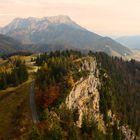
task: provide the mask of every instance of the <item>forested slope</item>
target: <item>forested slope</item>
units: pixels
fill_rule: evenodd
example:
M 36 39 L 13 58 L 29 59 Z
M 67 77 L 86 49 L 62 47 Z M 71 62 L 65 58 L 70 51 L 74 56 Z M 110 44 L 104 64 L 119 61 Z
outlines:
M 130 125 L 136 132 L 138 134 L 140 134 L 140 63 L 137 61 L 133 60 L 129 61 L 125 61 L 120 58 L 114 57 L 110 57 L 107 55 L 103 53 L 99 53 L 95 54 L 99 65 L 107 72 L 111 79 L 112 85 L 112 94 L 114 98 L 115 104 L 114 108 L 118 118 L 122 119 L 122 123 L 126 123 Z
M 138 136 L 140 132 L 139 119 L 140 121 L 140 102 L 139 104 L 140 96 L 140 63 L 133 60 L 129 61 L 125 61 L 120 58 L 115 57 L 111 57 L 103 53 L 95 53 L 89 52 L 88 56 L 85 53 L 84 55 L 79 52 L 73 51 L 58 51 L 39 55 L 36 60 L 36 65 L 41 66 L 36 75 L 36 94 L 38 109 L 40 117 L 40 122 L 37 127 L 33 128 L 29 136 L 31 138 L 41 139 L 42 138 L 47 138 L 51 140 L 58 139 L 72 139 L 76 140 L 81 139 L 95 139 L 108 140 L 135 139 L 135 132 Z M 75 108 L 80 104 L 82 110 L 79 108 Z M 67 98 L 70 98 L 69 102 L 66 102 Z M 72 108 L 68 107 L 68 104 L 71 104 Z M 77 125 L 77 121 L 81 123 L 81 125 Z M 95 107 L 96 112 L 97 113 L 93 112 Z M 81 121 L 80 116 L 83 116 Z M 97 66 L 95 65 L 97 60 Z

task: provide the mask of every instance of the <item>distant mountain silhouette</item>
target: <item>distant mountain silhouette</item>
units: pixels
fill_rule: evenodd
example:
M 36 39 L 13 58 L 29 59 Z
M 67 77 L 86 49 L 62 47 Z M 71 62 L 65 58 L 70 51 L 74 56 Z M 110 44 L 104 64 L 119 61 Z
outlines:
M 103 51 L 108 53 L 111 55 L 121 55 L 130 54 L 131 52 L 129 49 L 111 39 L 107 37 L 103 37 L 95 33 L 89 31 L 80 26 L 73 21 L 67 16 L 61 16 L 48 17 L 40 18 L 35 18 L 31 17 L 23 19 L 21 18 L 17 18 L 15 19 L 9 24 L 0 30 L 1 33 L 9 36 L 20 41 L 24 44 L 43 44 L 43 47 L 45 51 L 45 46 L 44 44 L 50 44 L 53 46 L 59 46 L 57 45 L 66 46 L 72 46 L 73 48 L 82 49 L 88 49 L 96 51 Z

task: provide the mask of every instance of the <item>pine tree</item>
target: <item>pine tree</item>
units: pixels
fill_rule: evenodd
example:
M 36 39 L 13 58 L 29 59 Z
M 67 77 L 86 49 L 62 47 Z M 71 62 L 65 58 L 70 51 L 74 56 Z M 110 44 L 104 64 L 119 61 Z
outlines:
M 0 78 L 0 89 L 6 89 L 7 85 L 7 83 L 6 78 L 4 73 L 3 73 Z

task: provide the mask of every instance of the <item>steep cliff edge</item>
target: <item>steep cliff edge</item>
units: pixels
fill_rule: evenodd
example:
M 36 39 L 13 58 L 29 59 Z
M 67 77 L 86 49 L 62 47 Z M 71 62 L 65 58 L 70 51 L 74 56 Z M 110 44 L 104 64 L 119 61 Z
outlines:
M 66 103 L 69 109 L 71 109 L 77 111 L 76 114 L 78 114 L 77 126 L 81 127 L 83 115 L 85 115 L 89 116 L 89 119 L 94 119 L 98 124 L 99 129 L 103 131 L 105 134 L 105 125 L 103 119 L 103 117 L 100 112 L 99 107 L 100 94 L 99 93 L 98 88 L 100 85 L 99 76 L 99 72 L 97 68 L 97 64 L 95 58 L 89 57 L 78 60 L 77 62 L 81 63 L 81 69 L 80 67 L 79 71 L 88 71 L 89 73 L 89 75 L 87 77 L 83 78 L 83 77 L 77 82 L 76 83 L 66 100 Z
M 84 57 L 84 58 L 76 60 L 75 63 L 77 63 L 80 67 L 79 66 L 79 71 L 84 71 L 88 72 L 88 75 L 85 77 L 81 77 L 81 79 L 75 83 L 75 84 L 70 93 L 66 99 L 66 104 L 69 109 L 73 110 L 73 112 L 77 114 L 77 116 L 76 125 L 80 128 L 82 124 L 83 116 L 87 115 L 89 120 L 94 120 L 97 124 L 99 130 L 106 134 L 107 129 L 108 125 L 112 125 L 112 127 L 115 123 L 116 121 L 117 125 L 117 129 L 121 131 L 124 140 L 134 140 L 135 138 L 135 133 L 127 126 L 122 126 L 118 123 L 120 122 L 111 111 L 112 110 L 108 110 L 108 117 L 111 121 L 108 123 L 105 122 L 104 119 L 103 115 L 100 110 L 100 89 L 102 85 L 99 74 L 100 73 L 98 68 L 97 65 L 96 58 L 94 57 Z M 103 75 L 107 77 L 107 74 Z

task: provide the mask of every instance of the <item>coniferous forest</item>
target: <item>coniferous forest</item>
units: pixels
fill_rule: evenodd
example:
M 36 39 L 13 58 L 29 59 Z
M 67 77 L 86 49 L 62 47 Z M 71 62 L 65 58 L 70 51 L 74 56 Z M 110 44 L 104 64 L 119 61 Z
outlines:
M 110 87 L 114 101 L 114 110 L 116 113 L 118 118 L 123 122 L 120 123 L 125 124 L 129 124 L 134 131 L 138 134 L 140 134 L 140 64 L 139 62 L 132 59 L 133 60 L 128 61 L 124 61 L 122 58 L 112 57 L 109 56 L 104 53 L 96 53 L 96 58 L 100 66 L 107 72 L 111 79 L 111 83 Z
M 4 89 L 3 90 L 7 88 L 8 87 L 17 86 L 22 83 L 26 81 L 28 78 L 28 74 L 27 69 L 25 63 L 20 60 L 17 60 L 13 63 L 15 63 L 14 66 L 15 67 L 11 69 L 9 73 L 9 71 L 7 72 L 8 71 L 2 72 L 0 74 L 0 89 Z

